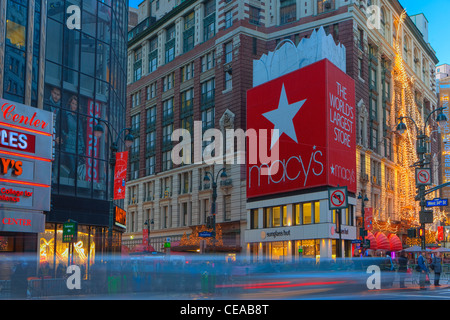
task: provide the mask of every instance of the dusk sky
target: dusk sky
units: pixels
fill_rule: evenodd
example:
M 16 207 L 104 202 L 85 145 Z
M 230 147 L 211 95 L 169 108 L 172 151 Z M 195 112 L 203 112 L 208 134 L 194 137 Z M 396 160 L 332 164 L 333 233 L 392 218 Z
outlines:
M 429 40 L 431 45 L 436 52 L 439 61 L 439 65 L 445 63 L 450 64 L 450 42 L 447 34 L 450 29 L 449 25 L 445 26 L 444 22 L 448 21 L 450 13 L 450 0 L 431 0 L 427 1 L 409 0 L 400 0 L 400 2 L 406 10 L 409 15 L 414 15 L 420 13 L 424 13 L 429 22 Z M 138 4 L 142 2 L 142 0 L 128 0 L 131 7 L 137 8 Z

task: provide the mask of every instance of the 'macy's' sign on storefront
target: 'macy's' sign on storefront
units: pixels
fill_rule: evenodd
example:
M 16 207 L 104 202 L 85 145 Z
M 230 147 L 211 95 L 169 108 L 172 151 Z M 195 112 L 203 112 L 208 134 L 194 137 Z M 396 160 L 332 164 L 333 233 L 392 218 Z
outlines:
M 267 131 L 272 133 L 266 140 L 266 144 L 261 144 L 261 136 L 259 143 L 247 143 L 247 197 L 249 198 L 281 193 L 321 186 L 347 186 L 349 192 L 356 192 L 356 180 L 355 89 L 354 80 L 326 59 L 255 87 L 247 92 L 247 129 L 259 132 Z M 276 154 L 278 157 L 261 157 L 261 151 Z M 255 145 L 259 145 L 257 152 L 260 156 L 255 157 Z

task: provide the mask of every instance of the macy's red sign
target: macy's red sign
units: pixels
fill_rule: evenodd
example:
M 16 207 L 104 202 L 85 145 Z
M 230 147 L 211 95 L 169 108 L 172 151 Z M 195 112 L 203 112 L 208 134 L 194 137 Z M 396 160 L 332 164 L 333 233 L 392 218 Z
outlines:
M 353 79 L 325 59 L 249 90 L 247 94 L 247 129 L 266 130 L 273 132 L 266 146 L 268 151 L 277 151 L 279 155 L 276 159 L 266 157 L 271 161 L 257 159 L 256 163 L 250 160 L 255 151 L 254 144 L 247 143 L 247 197 L 250 198 L 322 186 L 347 186 L 350 192 L 356 192 L 356 149 L 355 126 L 355 87 Z

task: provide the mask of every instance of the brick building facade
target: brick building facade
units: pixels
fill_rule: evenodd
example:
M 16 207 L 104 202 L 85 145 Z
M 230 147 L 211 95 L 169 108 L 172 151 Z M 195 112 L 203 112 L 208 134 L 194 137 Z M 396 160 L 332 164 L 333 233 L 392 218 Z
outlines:
M 130 155 L 129 178 L 127 185 L 127 231 L 122 244 L 132 247 L 142 242 L 142 231 L 146 221 L 150 224 L 150 243 L 158 251 L 167 237 L 177 246 L 184 233 L 191 234 L 196 227 L 204 224 L 211 205 L 212 189 L 202 183 L 206 171 L 218 172 L 223 165 L 192 164 L 179 166 L 172 165 L 168 154 L 176 143 L 170 141 L 170 133 L 177 128 L 184 128 L 192 132 L 194 121 L 202 121 L 203 132 L 209 128 L 246 128 L 246 91 L 252 87 L 253 60 L 274 49 L 282 39 L 291 39 L 296 45 L 320 26 L 347 50 L 347 72 L 356 82 L 357 124 L 357 166 L 358 190 L 368 195 L 370 202 L 365 206 L 373 207 L 379 221 L 401 220 L 400 210 L 407 205 L 409 190 L 403 191 L 402 179 L 409 179 L 402 153 L 406 147 L 401 147 L 400 138 L 394 133 L 396 120 L 404 110 L 404 89 L 397 76 L 395 42 L 399 18 L 403 9 L 398 1 L 374 1 L 382 10 L 381 29 L 370 29 L 367 23 L 366 9 L 369 5 L 366 0 L 267 0 L 173 1 L 172 6 L 146 0 L 139 7 L 139 24 L 129 33 L 128 52 L 128 65 L 127 124 L 135 129 L 136 140 Z M 217 223 L 222 226 L 224 245 L 237 250 L 249 250 L 243 231 L 249 228 L 245 191 L 245 169 L 243 165 L 225 163 L 228 179 L 218 186 L 217 211 Z M 435 55 L 411 20 L 407 16 L 399 31 L 405 41 L 406 67 L 407 75 L 416 77 L 413 87 L 419 111 L 422 115 L 438 106 L 430 69 L 438 62 Z M 358 200 L 351 224 L 355 224 L 362 205 Z

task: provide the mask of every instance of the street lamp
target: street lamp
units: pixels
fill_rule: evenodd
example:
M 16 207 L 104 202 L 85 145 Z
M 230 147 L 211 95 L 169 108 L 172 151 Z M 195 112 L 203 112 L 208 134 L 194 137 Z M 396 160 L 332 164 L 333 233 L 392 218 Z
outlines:
M 154 226 L 154 221 L 152 218 L 151 220 L 149 219 L 147 219 L 144 224 L 145 228 L 147 228 L 147 250 L 148 252 L 148 248 L 150 245 L 150 225 Z M 149 220 L 150 220 L 150 224 L 149 221 Z
M 418 143 L 416 147 L 416 151 L 418 155 L 419 161 L 412 166 L 424 168 L 425 164 L 430 164 L 425 162 L 425 155 L 427 152 L 426 141 L 428 138 L 425 133 L 428 121 L 433 113 L 439 112 L 436 121 L 439 126 L 445 124 L 448 120 L 446 115 L 442 112 L 447 107 L 440 107 L 430 112 L 425 120 L 423 130 L 420 130 L 415 121 L 409 116 L 403 116 L 398 118 L 400 122 L 397 126 L 397 131 L 401 136 L 407 129 L 407 125 L 402 121 L 407 119 L 410 120 L 414 125 L 416 129 Z M 418 191 L 418 199 L 420 202 L 421 210 L 419 214 L 422 216 L 425 215 L 425 209 L 426 205 L 425 196 L 425 185 L 417 185 L 416 181 L 416 187 Z M 421 240 L 421 244 L 422 250 L 425 250 L 426 245 L 425 240 L 425 233 Z M 425 231 L 425 224 L 422 220 L 421 227 Z
M 359 191 L 358 200 L 362 200 L 361 205 L 362 223 L 363 227 L 360 230 L 360 236 L 363 237 L 363 243 L 365 246 L 365 239 L 364 239 L 367 235 L 366 236 L 365 223 L 365 202 L 368 202 L 369 200 L 366 194 L 364 194 L 364 198 L 361 193 Z M 363 189 L 362 191 L 364 192 Z
M 124 138 L 125 148 L 129 148 L 133 143 L 134 138 L 131 134 L 131 128 L 123 128 L 117 135 L 116 140 L 111 144 L 110 149 L 110 189 L 110 202 L 109 217 L 108 240 L 109 252 L 112 252 L 112 235 L 113 231 L 114 209 L 114 176 L 116 160 L 116 154 L 119 150 L 118 146 L 121 135 L 126 131 L 128 131 Z M 105 123 L 108 128 L 109 133 L 112 134 L 113 130 L 112 131 L 113 126 L 109 121 L 98 118 L 93 119 L 96 123 L 93 129 L 94 135 L 97 139 L 101 138 L 104 132 L 104 127 L 99 123 L 101 122 Z
M 212 195 L 211 216 L 212 220 L 211 223 L 213 231 L 214 243 L 215 246 L 216 234 L 216 223 L 215 219 L 216 215 L 216 211 L 217 189 L 217 183 L 220 174 L 220 177 L 221 181 L 225 181 L 228 177 L 225 167 L 221 168 L 215 176 L 215 178 L 213 174 L 209 172 L 205 172 L 205 175 L 203 181 L 205 184 L 210 182 L 212 179 Z

